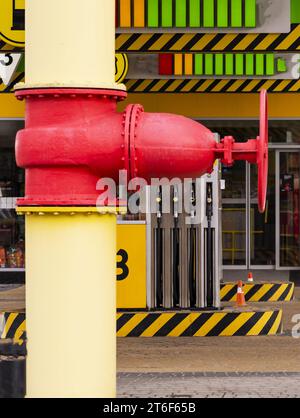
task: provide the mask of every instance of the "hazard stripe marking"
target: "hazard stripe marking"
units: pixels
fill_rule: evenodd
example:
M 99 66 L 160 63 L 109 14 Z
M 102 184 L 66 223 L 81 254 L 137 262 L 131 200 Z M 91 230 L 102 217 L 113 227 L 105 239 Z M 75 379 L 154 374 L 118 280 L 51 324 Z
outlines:
M 269 334 L 269 333 L 275 322 L 278 316 L 278 314 L 277 312 L 273 312 L 271 315 L 271 316 L 267 323 L 265 324 L 260 333 L 260 335 L 265 335 Z
M 222 333 L 223 333 L 225 329 L 229 327 L 231 323 L 236 321 L 236 320 L 239 315 L 238 313 L 226 313 L 218 322 L 206 335 L 207 336 L 211 336 L 222 335 Z M 223 335 L 227 335 L 225 334 L 223 334 Z
M 281 295 L 281 300 L 285 300 L 289 301 L 293 299 L 294 295 L 294 287 L 290 287 L 292 288 L 288 291 L 288 288 L 287 291 L 286 297 L 283 293 L 282 297 Z M 284 299 L 283 299 L 284 297 L 286 298 Z
M 166 335 L 169 337 L 178 337 L 183 335 L 183 334 L 200 315 L 199 313 L 197 314 L 189 315 L 187 314 L 186 318 L 185 318 Z
M 247 335 L 252 336 L 258 335 L 262 335 L 262 331 L 265 326 L 270 319 L 271 321 L 272 312 L 264 312 L 266 313 L 262 313 L 261 317 L 258 320 L 250 330 L 247 334 Z
M 22 325 L 25 320 L 25 314 L 19 313 L 11 313 L 5 315 L 5 326 L 3 332 L 1 336 L 2 339 L 14 339 L 17 333 L 19 336 L 18 331 L 19 327 Z
M 282 319 L 283 314 L 281 310 L 279 313 L 279 314 L 275 320 L 274 323 L 269 332 L 270 335 L 273 335 L 277 333 L 281 333 L 282 331 L 283 326 Z
M 224 312 L 176 313 L 148 313 L 148 316 L 156 316 L 151 325 L 156 324 L 156 328 L 161 320 L 161 328 L 154 334 L 144 320 L 145 328 L 143 333 L 129 333 L 122 332 L 122 336 L 161 337 L 167 336 L 170 337 L 188 337 L 192 336 L 196 337 L 227 336 L 264 335 L 274 335 L 281 332 L 282 320 L 282 311 L 277 309 L 264 312 Z M 141 328 L 142 323 L 138 324 Z
M 17 313 L 14 313 L 10 314 L 5 314 L 4 317 L 5 324 L 3 330 L 2 335 L 1 333 L 1 338 L 3 339 L 7 338 L 8 333 L 11 326 L 14 320 L 17 318 L 18 314 Z
M 250 284 L 246 283 L 243 288 L 245 296 L 245 301 L 256 302 L 268 302 L 287 301 L 291 301 L 293 298 L 295 286 L 294 283 L 280 283 L 266 284 L 268 283 L 260 284 Z M 227 284 L 222 284 L 220 294 L 221 301 L 226 302 L 233 302 L 236 298 L 237 288 L 236 284 L 229 283 Z
M 262 313 L 260 312 L 255 312 L 240 328 L 235 331 L 233 335 L 236 336 L 243 336 L 248 334 L 258 320 L 262 317 Z
M 171 318 L 176 314 L 174 313 L 171 313 L 167 314 L 163 315 L 165 316 L 158 315 L 157 319 L 141 334 L 141 336 L 150 337 L 154 336 L 161 328 L 165 326 L 165 324 L 169 322 Z
M 260 296 L 260 301 L 264 302 L 267 301 L 272 301 L 272 299 L 280 289 L 282 287 L 284 292 L 286 285 L 281 286 L 280 284 L 273 284 L 269 290 L 261 297 Z M 275 299 L 276 301 L 276 298 Z
M 221 93 L 256 93 L 265 88 L 270 93 L 295 93 L 300 92 L 300 80 L 283 80 L 238 79 L 189 79 L 183 78 L 181 79 L 151 79 L 145 81 L 145 79 L 126 79 L 124 82 L 129 93 L 139 93 L 143 92 L 152 93 L 160 93 L 164 92 L 169 93 L 175 93 L 208 92 L 216 94 Z
M 190 326 L 180 335 L 182 336 L 194 336 L 199 329 L 210 319 L 213 314 L 211 313 L 201 313 L 196 320 L 192 322 Z
M 130 331 L 127 335 L 129 337 L 138 337 L 142 334 L 143 334 L 146 329 L 159 317 L 159 314 L 152 313 L 154 314 L 150 315 L 146 315 L 135 327 L 135 328 Z
M 123 327 L 134 315 L 135 314 L 120 314 L 120 316 L 117 320 L 117 331 Z
M 228 52 L 237 51 L 297 51 L 300 47 L 300 24 L 293 24 L 290 33 L 284 34 L 237 34 L 229 33 L 225 34 L 211 33 L 207 34 L 191 33 L 135 33 L 124 33 L 116 35 L 116 50 L 122 52 L 147 52 L 172 51 L 176 52 L 203 51 L 230 51 Z M 16 52 L 23 52 L 24 48 L 13 47 L 0 40 L 0 50 Z
M 236 296 L 237 290 L 237 285 L 233 284 L 229 284 L 231 285 L 221 286 L 220 295 L 221 300 L 225 301 L 229 301 L 234 297 Z
M 25 318 L 21 323 L 19 327 L 17 329 L 13 338 L 16 343 L 22 344 L 22 343 L 25 338 L 24 334 L 25 334 L 26 327 L 26 323 Z
M 123 52 L 130 51 L 130 52 L 165 51 L 165 52 L 172 51 L 180 52 L 189 51 L 261 51 L 297 51 L 300 45 L 300 24 L 293 24 L 291 32 L 286 34 L 234 34 L 230 33 L 224 34 L 213 33 L 205 34 L 175 33 L 149 34 L 127 33 L 118 34 L 116 37 L 116 49 Z
M 204 323 L 200 329 L 195 332 L 194 336 L 207 336 L 208 334 L 211 336 L 213 336 L 212 331 L 217 325 L 227 314 L 222 312 L 222 313 L 215 314 L 211 314 L 210 318 Z
M 186 318 L 189 314 L 179 313 L 177 313 L 170 318 L 166 324 L 162 326 L 160 330 L 157 331 L 154 335 L 154 336 L 158 337 L 167 336 L 173 329 L 177 328 L 179 324 L 181 324 Z
M 295 286 L 293 282 L 283 293 L 280 297 L 279 300 L 282 301 L 288 301 L 293 299 L 294 296 Z
M 124 313 L 120 312 L 116 315 L 116 322 L 117 336 L 122 337 L 190 337 L 234 336 L 259 335 L 274 335 L 282 332 L 282 310 L 277 308 L 273 310 L 261 311 L 256 312 L 251 310 L 228 312 L 229 311 L 206 312 L 137 312 Z M 21 345 L 26 337 L 26 322 L 24 313 L 4 313 L 2 317 L 5 322 L 4 327 L 4 331 L 1 335 L 2 339 L 11 338 Z
M 272 284 L 267 284 L 263 286 L 260 286 L 256 294 L 256 297 L 254 295 L 249 298 L 249 294 L 248 296 L 248 300 L 251 301 L 255 301 L 256 298 L 259 300 L 265 301 L 267 301 L 263 299 L 265 295 L 265 294 L 269 293 L 273 286 Z
M 242 318 L 239 317 L 239 315 L 236 315 L 235 319 L 219 334 L 222 335 L 234 335 L 241 329 L 245 326 L 245 324 L 249 322 L 249 320 L 256 314 L 253 312 L 246 313 L 248 312 L 244 313 Z
M 131 333 L 131 331 L 138 326 L 139 323 L 143 321 L 144 317 L 145 319 L 147 315 L 147 313 L 136 313 L 138 314 L 134 314 L 126 323 L 123 327 L 118 330 L 117 335 L 122 336 L 126 336 Z
M 271 80 L 249 79 L 194 79 L 184 77 L 181 79 L 162 79 L 158 78 L 154 79 L 129 79 L 123 80 L 129 93 L 141 93 L 145 92 L 154 93 L 160 93 L 164 92 L 175 93 L 207 92 L 216 93 L 257 93 L 263 89 L 267 89 L 269 93 L 295 93 L 300 92 L 300 80 L 296 79 L 292 80 L 283 80 L 273 79 Z M 15 75 L 11 83 L 7 86 L 0 84 L 0 93 L 9 93 L 13 92 L 15 85 L 20 82 L 24 81 L 24 73 L 20 73 Z

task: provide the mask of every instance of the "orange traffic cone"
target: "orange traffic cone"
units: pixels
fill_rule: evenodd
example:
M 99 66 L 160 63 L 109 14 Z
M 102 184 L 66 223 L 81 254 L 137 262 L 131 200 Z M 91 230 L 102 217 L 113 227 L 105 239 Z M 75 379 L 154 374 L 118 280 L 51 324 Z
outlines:
M 245 297 L 243 289 L 243 285 L 242 281 L 238 281 L 237 288 L 237 296 L 236 303 L 237 301 L 237 306 L 241 307 L 246 306 Z
M 253 278 L 252 272 L 249 272 L 248 275 L 248 281 L 249 283 L 253 283 L 254 279 Z

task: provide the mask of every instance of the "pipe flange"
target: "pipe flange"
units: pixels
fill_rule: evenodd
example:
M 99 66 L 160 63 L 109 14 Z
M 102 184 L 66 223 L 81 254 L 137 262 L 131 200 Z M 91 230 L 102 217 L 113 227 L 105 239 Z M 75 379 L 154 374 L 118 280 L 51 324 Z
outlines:
M 138 125 L 141 116 L 144 112 L 143 106 L 139 104 L 132 104 L 127 107 L 125 113 L 125 130 L 124 128 L 125 134 L 125 153 L 127 153 L 125 157 L 125 161 L 127 161 L 127 169 L 130 179 L 138 177 L 138 169 L 137 164 L 138 160 L 136 154 L 136 148 L 135 141 L 137 133 L 136 134 L 136 129 Z
M 30 88 L 26 89 L 15 90 L 15 94 L 18 100 L 30 99 L 32 97 L 38 98 L 42 99 L 46 97 L 51 96 L 58 98 L 62 96 L 68 96 L 75 99 L 79 96 L 84 96 L 90 98 L 98 96 L 105 99 L 109 98 L 116 101 L 121 101 L 125 100 L 127 96 L 127 92 L 122 90 L 105 89 L 101 88 L 97 89 L 98 88 Z
M 55 216 L 66 215 L 74 216 L 77 214 L 84 214 L 88 216 L 95 215 L 99 215 L 114 214 L 112 215 L 126 214 L 127 210 L 127 206 L 126 205 L 122 206 L 103 206 L 99 207 L 91 206 L 82 206 L 78 207 L 72 206 L 17 206 L 16 211 L 19 216 L 24 215 L 28 216 L 33 215 L 40 216 L 51 215 Z

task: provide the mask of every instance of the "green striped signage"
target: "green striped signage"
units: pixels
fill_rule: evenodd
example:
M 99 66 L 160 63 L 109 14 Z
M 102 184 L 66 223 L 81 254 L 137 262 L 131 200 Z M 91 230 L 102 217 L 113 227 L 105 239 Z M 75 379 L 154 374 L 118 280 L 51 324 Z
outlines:
M 120 16 L 119 27 L 122 28 L 135 27 L 135 21 L 138 17 L 138 27 L 151 28 L 208 28 L 255 28 L 257 24 L 257 7 L 256 0 L 130 0 L 118 0 L 117 7 L 118 15 Z

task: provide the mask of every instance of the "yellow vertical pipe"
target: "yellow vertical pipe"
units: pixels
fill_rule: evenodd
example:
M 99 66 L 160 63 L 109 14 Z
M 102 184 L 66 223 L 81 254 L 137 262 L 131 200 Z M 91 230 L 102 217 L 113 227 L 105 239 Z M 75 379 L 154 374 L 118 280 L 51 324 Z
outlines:
M 25 70 L 27 87 L 31 86 L 54 87 L 96 87 L 125 88 L 115 84 L 115 1 L 111 0 L 62 0 L 26 0 L 26 59 Z
M 27 397 L 114 397 L 116 393 L 116 338 L 115 334 L 116 298 L 116 215 L 112 214 L 100 215 L 96 214 L 78 213 L 72 216 L 68 213 L 59 215 L 52 213 L 26 215 L 26 314 L 28 343 L 27 374 Z
M 28 347 L 27 372 L 27 397 L 114 397 L 116 393 L 116 334 L 115 330 L 116 300 L 116 210 L 100 214 L 93 208 L 46 208 L 36 207 L 32 208 L 18 208 L 19 212 L 26 213 L 26 308 Z M 115 83 L 115 0 L 26 0 L 26 83 L 18 88 L 53 87 L 126 88 Z

